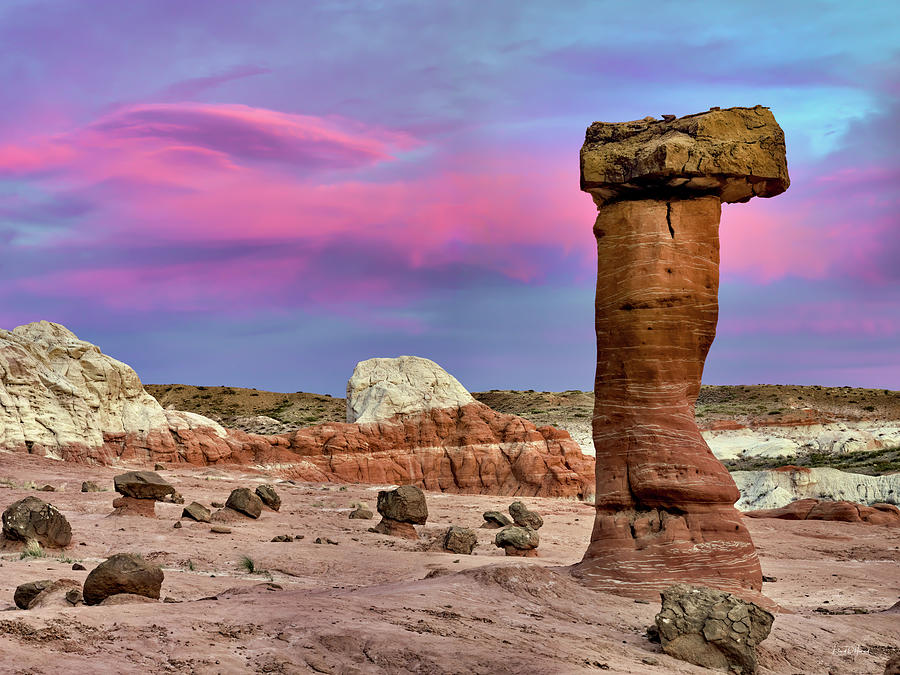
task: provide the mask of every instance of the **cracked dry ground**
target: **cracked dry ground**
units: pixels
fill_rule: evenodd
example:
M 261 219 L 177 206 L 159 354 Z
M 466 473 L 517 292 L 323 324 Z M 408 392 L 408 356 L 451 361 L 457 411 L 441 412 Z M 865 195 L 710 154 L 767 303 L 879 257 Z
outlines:
M 181 529 L 172 528 L 183 507 L 157 503 L 157 519 L 109 516 L 114 492 L 80 493 L 81 480 L 92 480 L 109 487 L 117 470 L 63 464 L 26 455 L 0 455 L 0 479 L 54 485 L 58 492 L 38 494 L 65 512 L 74 530 L 73 546 L 44 558 L 22 560 L 12 547 L 0 552 L 0 672 L 5 673 L 382 673 L 704 673 L 709 671 L 669 658 L 643 636 L 659 606 L 582 588 L 561 569 L 579 560 L 589 539 L 593 508 L 588 504 L 556 499 L 525 499 L 527 504 L 544 515 L 539 559 L 507 559 L 491 543 L 495 530 L 478 530 L 477 556 L 465 556 L 432 551 L 428 542 L 452 524 L 477 528 L 484 510 L 504 510 L 513 498 L 427 493 L 430 516 L 419 543 L 368 533 L 373 521 L 347 519 L 352 502 L 376 503 L 377 487 L 279 483 L 283 504 L 280 512 L 265 511 L 259 520 L 241 519 L 227 524 L 231 534 L 212 534 L 209 525 L 185 520 Z M 764 573 L 778 580 L 764 585 L 766 593 L 792 613 L 781 613 L 761 650 L 761 673 L 878 673 L 890 654 L 900 652 L 900 615 L 880 613 L 900 597 L 900 530 L 859 524 L 749 520 L 747 524 L 760 551 Z M 176 602 L 18 611 L 11 602 L 15 586 L 35 579 L 70 577 L 83 581 L 87 573 L 70 569 L 77 559 L 89 570 L 109 554 L 134 550 L 164 567 L 163 595 Z M 236 469 L 207 468 L 161 471 L 189 501 L 223 502 L 232 488 L 277 479 Z M 34 492 L 20 488 L 0 488 L 0 507 Z M 260 573 L 248 574 L 239 564 L 242 555 L 251 557 Z M 269 541 L 277 534 L 304 535 L 303 539 L 285 543 Z M 314 544 L 317 537 L 334 540 L 338 545 Z

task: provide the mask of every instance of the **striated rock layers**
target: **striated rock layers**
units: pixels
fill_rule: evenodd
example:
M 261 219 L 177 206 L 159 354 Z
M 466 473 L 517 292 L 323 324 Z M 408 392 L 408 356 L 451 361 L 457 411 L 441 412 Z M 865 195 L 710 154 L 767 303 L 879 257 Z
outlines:
M 584 456 L 567 432 L 550 427 L 538 427 L 523 418 L 497 412 L 473 399 L 457 380 L 430 360 L 407 356 L 394 359 L 371 359 L 358 364 L 348 385 L 348 423 L 325 424 L 278 435 L 265 436 L 225 429 L 212 420 L 192 413 L 165 410 L 145 391 L 136 373 L 129 366 L 105 355 L 58 324 L 39 322 L 0 333 L 0 451 L 22 451 L 84 463 L 151 465 L 157 462 L 205 465 L 226 463 L 257 466 L 297 480 L 413 484 L 425 489 L 465 493 L 586 498 L 593 494 L 593 458 Z
M 77 337 L 62 325 L 44 321 L 0 331 L 0 450 L 28 452 L 58 459 L 108 464 L 117 459 L 140 461 L 169 460 L 179 456 L 191 461 L 228 452 L 225 430 L 212 420 L 192 413 L 165 410 L 144 389 L 135 371 L 125 364 L 101 353 L 98 347 Z
M 592 586 L 644 594 L 683 580 L 736 592 L 761 590 L 761 570 L 750 536 L 733 505 L 740 495 L 730 475 L 710 451 L 694 421 L 693 406 L 699 392 L 704 361 L 714 338 L 718 309 L 718 228 L 722 202 L 744 202 L 754 196 L 771 197 L 784 191 L 789 184 L 783 134 L 768 108 L 760 107 L 710 111 L 677 119 L 645 120 L 618 124 L 594 123 L 588 128 L 581 154 L 581 188 L 591 194 L 599 209 L 594 229 L 598 246 L 598 275 L 596 301 L 597 361 L 593 439 L 596 450 L 596 515 L 589 548 L 574 572 Z

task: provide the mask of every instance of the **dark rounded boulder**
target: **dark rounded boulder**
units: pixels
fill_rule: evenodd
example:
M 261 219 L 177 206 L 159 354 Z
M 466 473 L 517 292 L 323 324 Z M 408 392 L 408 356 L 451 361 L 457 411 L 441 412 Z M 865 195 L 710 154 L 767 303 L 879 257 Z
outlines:
M 199 522 L 210 522 L 211 518 L 211 512 L 203 505 L 197 502 L 194 502 L 183 508 L 182 517 L 186 517 Z
M 540 529 L 544 524 L 541 516 L 536 512 L 528 510 L 526 506 L 520 501 L 515 501 L 509 507 L 509 511 L 516 525 L 529 528 L 536 530 Z
M 166 496 L 175 494 L 175 488 L 156 473 L 151 471 L 131 471 L 114 477 L 114 490 L 124 496 L 139 499 L 163 500 Z
M 498 532 L 495 538 L 495 545 L 500 548 L 504 549 L 507 555 L 512 556 L 532 556 L 536 555 L 536 550 L 540 542 L 539 534 L 534 530 L 530 528 L 517 526 L 509 526 Z
M 484 522 L 481 527 L 489 529 L 498 529 L 510 525 L 514 522 L 503 513 L 498 511 L 487 511 L 483 513 Z
M 71 527 L 65 517 L 53 506 L 34 496 L 29 496 L 10 505 L 2 514 L 2 531 L 5 538 L 9 540 L 26 542 L 31 539 L 38 541 L 42 546 L 50 548 L 64 548 L 70 544 L 72 536 Z
M 461 554 L 470 555 L 477 544 L 477 535 L 472 529 L 455 526 L 451 526 L 446 533 L 443 544 L 443 549 L 450 552 Z
M 244 514 L 252 518 L 257 518 L 261 515 L 263 503 L 261 499 L 252 491 L 248 488 L 236 488 L 230 494 L 225 504 L 225 507 Z
M 410 485 L 405 485 L 389 491 L 378 491 L 377 510 L 384 518 L 398 522 L 425 525 L 428 515 L 428 511 L 424 493 L 417 487 Z
M 42 592 L 53 585 L 53 580 L 38 580 L 40 581 L 28 582 L 20 585 L 15 589 L 13 599 L 16 606 L 21 609 L 28 609 L 32 601 Z
M 126 553 L 120 553 L 112 556 L 91 571 L 84 583 L 83 592 L 85 605 L 97 605 L 110 596 L 122 593 L 138 595 L 159 600 L 161 586 L 164 576 L 160 566 L 148 562 L 138 555 Z

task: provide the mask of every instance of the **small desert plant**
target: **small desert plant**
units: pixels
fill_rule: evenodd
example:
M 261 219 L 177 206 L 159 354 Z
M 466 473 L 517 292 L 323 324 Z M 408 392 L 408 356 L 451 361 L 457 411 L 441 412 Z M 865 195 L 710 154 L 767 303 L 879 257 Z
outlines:
M 61 555 L 58 558 L 59 562 L 66 564 L 72 564 L 76 562 L 76 560 L 67 556 Z
M 239 566 L 248 572 L 246 573 L 253 574 L 257 572 L 255 562 L 252 558 L 245 554 L 240 557 L 239 562 Z
M 190 571 L 195 571 L 195 566 L 192 560 L 188 558 L 187 565 L 187 569 Z
M 19 559 L 32 558 L 45 558 L 45 553 L 39 541 L 34 539 L 30 539 L 26 542 Z

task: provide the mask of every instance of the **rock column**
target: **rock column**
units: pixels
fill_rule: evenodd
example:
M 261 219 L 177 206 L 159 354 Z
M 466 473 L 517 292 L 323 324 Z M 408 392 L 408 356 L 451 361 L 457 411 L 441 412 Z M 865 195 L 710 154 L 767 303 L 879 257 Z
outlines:
M 718 312 L 718 228 L 722 202 L 774 196 L 788 187 L 783 134 L 768 108 L 756 107 L 712 111 L 682 118 L 590 125 L 581 155 L 582 189 L 592 194 L 599 210 L 594 229 L 598 247 L 598 276 L 596 302 L 597 361 L 593 437 L 596 453 L 596 514 L 590 545 L 575 573 L 590 585 L 631 594 L 654 593 L 676 582 L 687 581 L 732 591 L 760 591 L 761 569 L 750 536 L 733 504 L 740 495 L 728 471 L 711 453 L 694 421 L 694 404 L 700 388 L 704 362 L 714 338 Z

